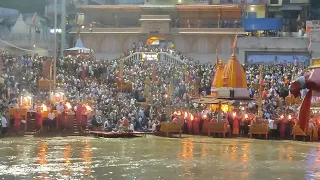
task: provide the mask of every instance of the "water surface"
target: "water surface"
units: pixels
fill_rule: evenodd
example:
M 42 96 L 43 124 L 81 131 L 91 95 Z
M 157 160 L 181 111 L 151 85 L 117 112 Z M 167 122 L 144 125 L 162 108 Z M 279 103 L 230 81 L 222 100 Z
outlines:
M 148 136 L 139 138 L 125 139 L 109 139 L 86 137 L 72 137 L 40 138 L 28 137 L 6 138 L 0 139 L 0 178 L 6 180 L 15 179 L 58 179 L 87 180 L 91 179 L 106 180 L 110 179 L 121 180 L 141 179 L 146 180 L 160 179 L 169 180 L 210 179 L 263 180 L 282 179 L 287 180 L 320 179 L 320 147 L 318 143 L 312 143 L 288 141 L 273 141 L 242 139 L 219 139 L 197 136 L 187 136 L 183 139 Z

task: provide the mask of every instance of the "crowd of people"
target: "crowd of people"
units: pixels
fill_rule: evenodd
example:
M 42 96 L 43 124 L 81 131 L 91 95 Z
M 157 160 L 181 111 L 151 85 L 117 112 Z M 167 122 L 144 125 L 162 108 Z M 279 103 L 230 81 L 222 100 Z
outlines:
M 197 107 L 189 100 L 199 92 L 203 95 L 210 94 L 211 83 L 215 72 L 215 66 L 209 63 L 202 64 L 176 51 L 172 48 L 144 46 L 135 46 L 134 48 L 126 52 L 117 60 L 96 59 L 88 56 L 68 56 L 57 61 L 57 69 L 56 78 L 58 88 L 64 91 L 66 98 L 75 106 L 80 102 L 89 101 L 93 104 L 93 114 L 89 121 L 92 128 L 102 126 L 108 130 L 118 130 L 124 120 L 128 121 L 136 130 L 147 128 L 151 128 L 153 124 L 172 119 L 169 113 L 177 109 L 188 109 Z M 48 74 L 51 70 L 45 65 L 53 60 L 48 57 L 42 57 L 34 55 L 17 56 L 6 51 L 0 51 L 0 63 L 2 63 L 2 76 L 4 83 L 1 88 L 0 107 L 0 117 L 8 118 L 8 107 L 18 104 L 18 95 L 24 93 L 32 93 L 34 105 L 45 103 L 49 104 L 49 95 L 48 91 L 38 89 L 38 81 L 49 78 Z M 295 114 L 298 108 L 294 106 L 287 107 L 284 104 L 284 98 L 289 95 L 289 86 L 292 78 L 302 74 L 306 68 L 303 64 L 277 64 L 275 65 L 265 65 L 263 69 L 264 82 L 263 101 L 264 117 L 269 120 L 289 109 Z M 152 52 L 166 52 L 181 59 L 184 64 L 179 66 L 165 62 L 139 61 L 124 61 L 125 57 L 137 51 Z M 244 65 L 251 98 L 257 96 L 258 90 L 255 85 L 259 83 L 259 70 L 258 65 Z M 245 109 L 253 109 L 257 105 L 253 102 L 246 105 Z M 258 113 L 254 109 L 253 114 Z M 7 126 L 2 123 L 2 127 Z

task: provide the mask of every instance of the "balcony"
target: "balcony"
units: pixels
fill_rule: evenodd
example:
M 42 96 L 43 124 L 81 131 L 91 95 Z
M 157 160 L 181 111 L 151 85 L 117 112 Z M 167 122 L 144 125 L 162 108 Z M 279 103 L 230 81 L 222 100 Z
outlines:
M 266 0 L 220 0 L 220 3 L 217 4 L 242 4 L 257 5 L 261 5 L 266 4 Z

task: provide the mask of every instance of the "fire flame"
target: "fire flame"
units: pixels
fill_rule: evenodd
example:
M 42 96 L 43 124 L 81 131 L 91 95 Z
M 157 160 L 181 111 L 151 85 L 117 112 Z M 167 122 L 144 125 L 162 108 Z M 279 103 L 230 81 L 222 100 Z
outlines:
M 42 111 L 48 111 L 48 109 L 46 105 L 44 104 L 42 104 L 41 107 L 42 107 Z
M 70 103 L 68 102 L 64 105 L 66 105 L 67 109 L 71 109 L 72 107 Z

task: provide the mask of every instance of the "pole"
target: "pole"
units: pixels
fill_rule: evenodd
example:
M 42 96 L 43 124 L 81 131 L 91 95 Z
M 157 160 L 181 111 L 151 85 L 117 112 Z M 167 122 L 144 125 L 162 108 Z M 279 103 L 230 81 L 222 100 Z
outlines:
M 259 68 L 260 72 L 260 78 L 259 76 L 260 80 L 260 84 L 259 91 L 260 91 L 259 93 L 258 108 L 258 115 L 260 122 L 262 119 L 262 114 L 263 116 L 262 107 L 262 98 L 263 84 L 262 80 L 263 72 L 262 74 L 263 68 L 263 67 L 261 64 Z
M 57 0 L 54 0 L 54 57 L 53 74 L 53 89 L 55 89 L 56 83 L 56 68 L 57 52 L 57 7 L 58 9 L 57 4 Z
M 66 48 L 65 49 L 66 43 L 66 0 L 62 0 L 61 3 L 62 3 L 61 18 L 61 31 L 62 29 L 61 36 L 61 42 L 60 57 L 64 58 L 64 51 Z

